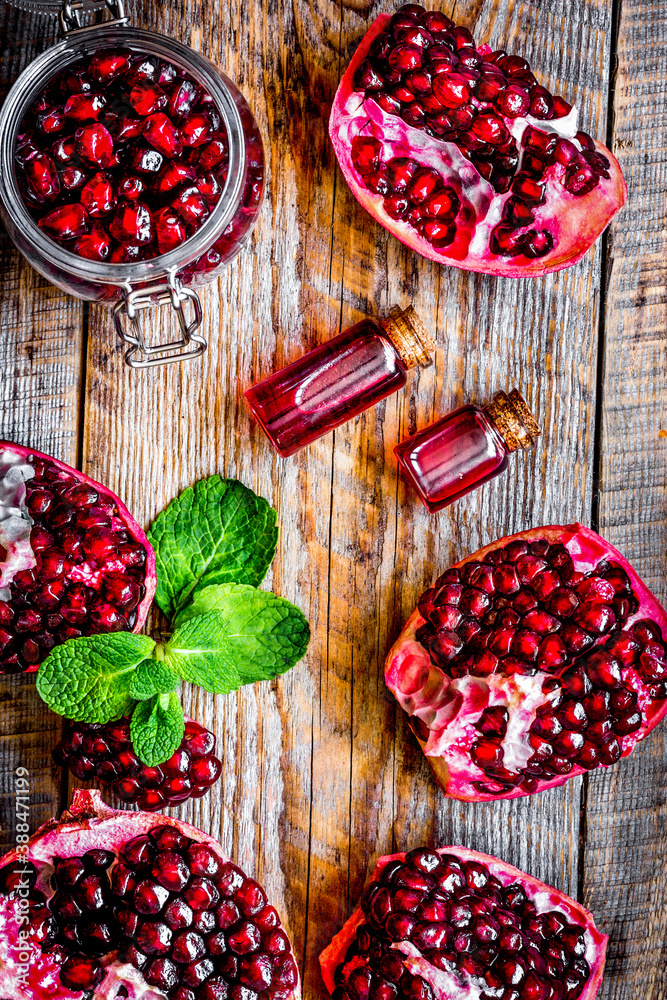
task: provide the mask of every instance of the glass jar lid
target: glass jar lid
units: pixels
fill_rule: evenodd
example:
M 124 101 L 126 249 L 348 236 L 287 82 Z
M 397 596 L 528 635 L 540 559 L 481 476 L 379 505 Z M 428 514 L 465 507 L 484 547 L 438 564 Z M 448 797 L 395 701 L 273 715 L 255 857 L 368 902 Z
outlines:
M 50 16 L 58 16 L 63 9 L 63 0 L 6 0 L 10 5 L 29 12 L 39 13 Z M 70 4 L 71 6 L 80 12 L 95 11 L 102 9 L 106 6 L 105 0 L 79 0 Z

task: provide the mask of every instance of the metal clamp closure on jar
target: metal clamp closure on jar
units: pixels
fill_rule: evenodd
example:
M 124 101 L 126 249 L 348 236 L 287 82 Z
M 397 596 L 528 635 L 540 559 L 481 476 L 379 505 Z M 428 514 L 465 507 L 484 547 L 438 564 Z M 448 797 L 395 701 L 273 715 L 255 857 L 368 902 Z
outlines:
M 129 292 L 113 309 L 115 327 L 122 341 L 129 346 L 124 356 L 127 364 L 134 368 L 154 367 L 199 356 L 207 349 L 207 343 L 203 336 L 197 332 L 202 322 L 202 307 L 197 293 L 188 288 L 183 288 L 177 278 L 171 275 L 168 282 Z M 136 314 L 156 304 L 161 305 L 171 305 L 176 314 L 182 333 L 181 340 L 159 345 L 146 345 Z M 194 317 L 190 324 L 186 322 L 183 306 L 189 300 L 193 302 Z M 123 325 L 123 314 L 127 315 L 132 331 L 127 333 Z M 139 350 L 148 357 L 144 360 L 134 357 Z M 197 346 L 187 350 L 192 342 Z
M 80 16 L 82 12 L 89 9 L 89 5 L 83 0 L 63 0 L 62 8 L 59 17 L 63 35 L 68 35 L 80 30 L 85 30 L 81 23 Z M 103 0 L 112 15 L 112 19 L 106 22 L 107 26 L 119 25 L 126 26 L 130 24 L 130 18 L 125 13 L 123 0 Z

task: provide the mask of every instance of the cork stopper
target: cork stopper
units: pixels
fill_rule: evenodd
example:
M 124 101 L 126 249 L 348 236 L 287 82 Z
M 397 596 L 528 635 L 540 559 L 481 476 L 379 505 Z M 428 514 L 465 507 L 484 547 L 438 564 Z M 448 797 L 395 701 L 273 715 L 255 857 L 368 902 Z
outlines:
M 437 346 L 435 341 L 421 319 L 411 305 L 403 311 L 397 305 L 390 310 L 388 317 L 381 321 L 381 326 L 394 345 L 399 354 L 404 365 L 409 369 L 418 365 L 425 368 L 433 364 L 431 353 Z
M 508 395 L 503 392 L 497 393 L 485 409 L 497 427 L 504 439 L 509 451 L 514 451 L 520 448 L 528 450 L 535 445 L 537 436 L 541 433 L 541 428 L 530 411 L 525 401 L 517 389 L 513 389 Z

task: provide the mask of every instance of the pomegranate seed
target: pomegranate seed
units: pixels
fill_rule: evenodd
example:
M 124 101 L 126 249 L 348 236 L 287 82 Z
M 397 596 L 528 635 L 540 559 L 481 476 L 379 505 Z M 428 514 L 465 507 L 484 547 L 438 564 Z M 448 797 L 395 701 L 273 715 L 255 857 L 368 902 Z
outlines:
M 140 202 L 126 202 L 120 204 L 116 213 L 110 225 L 110 234 L 121 243 L 140 246 L 147 244 L 154 238 L 154 227 L 150 209 L 144 204 Z
M 471 95 L 469 87 L 469 81 L 459 73 L 439 73 L 434 79 L 432 85 L 434 94 L 444 108 L 458 109 L 468 104 Z
M 171 204 L 171 206 L 183 219 L 188 224 L 198 226 L 209 216 L 209 210 L 205 200 L 195 185 L 182 189 Z
M 208 115 L 201 113 L 193 113 L 186 118 L 180 129 L 180 135 L 183 145 L 189 147 L 198 147 L 203 145 L 208 142 L 211 132 L 211 123 Z
M 99 93 L 75 93 L 67 101 L 64 107 L 64 115 L 80 123 L 91 122 L 95 122 L 99 120 L 101 114 L 107 103 L 105 96 Z
M 102 124 L 97 123 L 83 126 L 75 134 L 76 150 L 86 162 L 103 167 L 109 167 L 112 163 L 114 153 L 112 136 Z
M 123 200 L 130 201 L 136 201 L 141 199 L 146 194 L 146 185 L 143 179 L 135 175 L 128 175 L 122 179 L 118 185 L 118 197 Z
M 39 225 L 48 235 L 61 239 L 71 239 L 84 235 L 90 226 L 88 216 L 82 205 L 74 205 L 68 205 L 55 209 L 39 220 Z
M 60 979 L 63 986 L 76 992 L 93 989 L 101 983 L 104 977 L 104 970 L 96 957 L 82 954 L 73 954 L 68 957 L 60 968 Z
M 572 194 L 579 197 L 589 193 L 599 184 L 599 177 L 589 165 L 585 164 L 580 166 L 575 164 L 567 170 L 564 181 L 565 188 Z
M 117 202 L 112 181 L 108 175 L 98 172 L 85 184 L 81 191 L 81 202 L 88 215 L 95 218 L 108 214 L 116 207 Z
M 103 50 L 97 52 L 90 61 L 88 71 L 91 77 L 101 83 L 107 83 L 126 74 L 130 65 L 130 58 L 129 53 L 118 51 L 109 51 Z
M 47 154 L 38 152 L 27 160 L 24 167 L 25 173 L 31 188 L 39 203 L 53 200 L 61 191 L 60 180 L 53 160 Z
M 187 237 L 185 224 L 172 208 L 167 207 L 156 213 L 154 217 L 154 221 L 159 251 L 163 254 L 181 245 Z
M 190 113 L 199 100 L 200 94 L 200 88 L 191 80 L 184 79 L 177 82 L 172 91 L 169 101 L 169 111 L 170 115 L 177 118 L 181 118 Z
M 167 96 L 160 86 L 154 83 L 137 83 L 132 89 L 129 96 L 130 103 L 137 114 L 143 117 L 149 116 L 165 108 L 167 104 Z
M 166 157 L 172 158 L 181 154 L 182 150 L 182 144 L 177 131 L 167 116 L 163 113 L 156 113 L 147 118 L 143 127 L 143 136 L 154 148 Z

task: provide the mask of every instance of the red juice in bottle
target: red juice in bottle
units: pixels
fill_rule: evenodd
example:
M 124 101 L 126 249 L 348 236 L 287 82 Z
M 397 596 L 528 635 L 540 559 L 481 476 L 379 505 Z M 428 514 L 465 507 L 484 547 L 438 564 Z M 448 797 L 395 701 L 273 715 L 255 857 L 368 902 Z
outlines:
M 368 318 L 356 324 L 246 391 L 245 397 L 253 413 L 276 450 L 285 458 L 405 386 L 409 369 L 418 365 L 426 367 L 432 364 L 431 352 L 435 347 L 435 343 L 412 307 L 403 311 L 395 307 L 383 322 Z
M 469 405 L 457 409 L 398 445 L 395 450 L 401 468 L 427 508 L 433 512 L 438 511 L 507 469 L 509 454 L 519 448 L 528 449 L 534 446 L 540 428 L 517 389 L 507 395 L 500 391 L 485 408 Z

